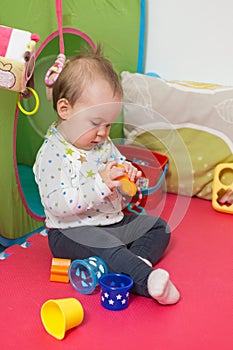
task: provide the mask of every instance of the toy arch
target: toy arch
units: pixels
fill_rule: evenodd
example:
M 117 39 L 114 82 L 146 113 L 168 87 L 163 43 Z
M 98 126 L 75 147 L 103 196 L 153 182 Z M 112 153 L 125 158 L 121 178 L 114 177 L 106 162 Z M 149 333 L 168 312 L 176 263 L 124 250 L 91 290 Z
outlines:
M 20 110 L 16 110 L 14 126 L 14 166 L 18 188 L 22 201 L 27 212 L 31 217 L 37 221 L 44 221 L 45 217 L 43 208 L 41 203 L 37 185 L 35 182 L 32 168 L 35 160 L 36 154 L 42 143 L 46 132 L 49 126 L 57 117 L 55 112 L 52 108 L 52 102 L 47 100 L 46 91 L 46 87 L 44 83 L 44 78 L 47 71 L 54 63 L 58 54 L 59 42 L 59 32 L 55 31 L 40 46 L 36 54 L 36 61 L 34 75 L 35 85 L 34 87 L 39 96 L 40 102 L 40 106 L 36 114 L 32 116 L 26 116 Z M 96 48 L 94 42 L 84 33 L 73 28 L 63 28 L 63 34 L 65 49 L 65 54 L 67 58 L 76 54 L 78 50 L 84 46 L 89 45 L 94 51 Z M 29 99 L 24 99 L 22 102 L 25 110 L 33 110 L 35 101 L 32 95 Z

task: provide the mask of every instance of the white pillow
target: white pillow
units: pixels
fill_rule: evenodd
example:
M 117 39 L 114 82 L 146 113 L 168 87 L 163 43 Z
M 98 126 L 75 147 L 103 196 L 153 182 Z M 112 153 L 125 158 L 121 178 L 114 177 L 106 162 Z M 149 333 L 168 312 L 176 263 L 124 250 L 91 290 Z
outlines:
M 215 166 L 222 162 L 233 162 L 233 87 L 191 82 L 171 81 L 166 81 L 162 79 L 136 73 L 123 72 L 121 76 L 124 95 L 124 108 L 125 138 L 127 144 L 137 143 L 156 151 L 168 155 L 170 159 L 170 168 L 167 180 L 167 187 L 169 192 L 179 193 L 187 195 L 196 195 L 203 198 L 211 199 L 211 190 Z

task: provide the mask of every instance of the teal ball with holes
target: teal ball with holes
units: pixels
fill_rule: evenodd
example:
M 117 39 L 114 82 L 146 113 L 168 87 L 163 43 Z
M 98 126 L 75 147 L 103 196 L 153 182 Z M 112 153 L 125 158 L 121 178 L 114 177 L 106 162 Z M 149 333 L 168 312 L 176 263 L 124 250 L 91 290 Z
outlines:
M 99 279 L 104 275 L 108 273 L 108 269 L 105 263 L 102 259 L 97 256 L 92 256 L 88 258 L 83 260 L 79 259 L 73 260 L 69 268 L 68 275 L 69 273 L 69 279 L 71 284 L 76 291 L 82 294 L 91 294 L 99 283 Z

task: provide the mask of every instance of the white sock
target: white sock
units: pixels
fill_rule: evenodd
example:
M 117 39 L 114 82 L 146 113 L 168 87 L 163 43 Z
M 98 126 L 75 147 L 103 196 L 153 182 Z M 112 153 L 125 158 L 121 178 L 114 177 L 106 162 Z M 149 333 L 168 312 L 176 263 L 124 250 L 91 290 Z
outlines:
M 169 278 L 169 273 L 165 270 L 158 268 L 160 269 L 153 270 L 150 274 L 148 278 L 147 285 L 150 296 L 156 300 L 161 304 L 165 305 L 174 304 L 178 302 L 180 298 L 180 294 L 179 292 Z
M 144 258 L 141 257 L 141 256 L 137 256 L 142 260 L 148 265 L 151 267 L 152 267 L 152 263 L 148 260 Z

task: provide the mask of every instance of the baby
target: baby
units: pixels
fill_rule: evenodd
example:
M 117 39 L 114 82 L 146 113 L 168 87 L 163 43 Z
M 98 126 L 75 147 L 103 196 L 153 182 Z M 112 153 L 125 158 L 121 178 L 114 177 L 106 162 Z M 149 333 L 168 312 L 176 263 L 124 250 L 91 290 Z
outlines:
M 85 50 L 78 55 L 71 58 L 65 65 L 53 88 L 53 104 L 58 116 L 58 122 L 53 124 L 49 129 L 44 142 L 38 153 L 34 167 L 35 178 L 39 188 L 42 203 L 45 211 L 49 245 L 53 256 L 61 258 L 82 259 L 95 255 L 103 259 L 107 265 L 110 273 L 123 273 L 128 275 L 133 279 L 134 283 L 131 291 L 136 294 L 152 298 L 161 304 L 173 304 L 179 301 L 180 295 L 177 289 L 170 279 L 169 273 L 165 270 L 152 268 L 161 258 L 170 240 L 170 231 L 166 222 L 160 218 L 146 215 L 127 215 L 123 213 L 121 184 L 118 178 L 127 172 L 130 180 L 135 181 L 141 176 L 141 172 L 124 158 L 109 137 L 111 125 L 121 112 L 123 92 L 119 78 L 111 62 L 102 55 L 100 47 L 95 51 Z M 118 168 L 117 164 L 124 164 L 123 168 Z

